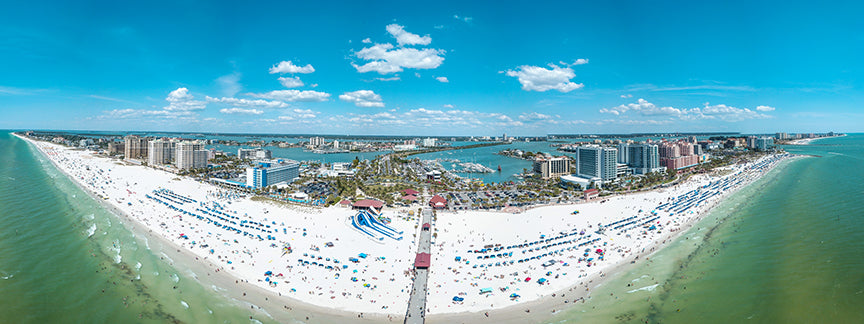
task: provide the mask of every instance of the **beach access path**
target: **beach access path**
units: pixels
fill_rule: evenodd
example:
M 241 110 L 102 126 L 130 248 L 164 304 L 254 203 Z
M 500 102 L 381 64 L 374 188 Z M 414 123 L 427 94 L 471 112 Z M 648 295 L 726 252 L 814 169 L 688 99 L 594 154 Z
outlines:
M 428 269 L 424 268 L 418 269 L 415 268 L 415 276 L 412 291 L 409 298 L 409 302 L 406 317 L 404 322 L 407 324 L 425 323 L 425 310 L 427 291 Z M 431 253 L 431 230 L 422 230 L 420 236 L 418 248 L 418 253 Z M 431 224 L 432 213 L 431 209 L 427 208 L 422 211 L 421 224 Z

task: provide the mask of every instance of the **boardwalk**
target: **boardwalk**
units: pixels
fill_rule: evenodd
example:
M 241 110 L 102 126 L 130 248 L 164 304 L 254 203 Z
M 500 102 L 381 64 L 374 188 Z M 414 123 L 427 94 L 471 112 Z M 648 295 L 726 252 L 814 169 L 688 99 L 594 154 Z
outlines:
M 405 324 L 422 324 L 425 320 L 425 309 L 427 290 L 428 269 L 415 269 L 416 273 L 405 319 Z M 417 253 L 431 253 L 431 230 L 421 230 Z M 420 224 L 431 223 L 432 212 L 429 208 L 423 210 Z

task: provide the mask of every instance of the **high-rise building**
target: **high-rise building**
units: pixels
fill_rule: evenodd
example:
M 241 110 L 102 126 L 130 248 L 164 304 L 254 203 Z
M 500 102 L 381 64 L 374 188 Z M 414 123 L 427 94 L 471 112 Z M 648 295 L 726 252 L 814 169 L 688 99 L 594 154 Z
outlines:
M 176 144 L 175 153 L 176 151 L 175 165 L 179 170 L 202 168 L 207 166 L 208 151 L 204 147 L 204 143 L 197 141 L 184 141 Z
M 647 173 L 660 171 L 664 169 L 660 165 L 660 159 L 658 146 L 653 144 L 636 144 L 628 147 L 630 160 L 629 166 L 632 168 L 634 173 L 639 174 L 647 174 Z
M 143 138 L 136 135 L 129 135 L 124 138 L 124 157 L 127 159 L 147 159 L 147 153 L 149 138 Z
M 541 157 L 536 159 L 533 164 L 533 168 L 534 172 L 540 174 L 542 178 L 547 179 L 551 177 L 558 177 L 569 174 L 571 173 L 570 162 L 569 158 L 561 156 L 562 157 L 553 157 L 549 158 L 545 157 Z
M 788 133 L 779 132 L 775 134 L 776 139 L 781 140 L 786 140 L 790 139 L 790 137 Z
M 752 149 L 756 148 L 756 140 L 759 139 L 755 136 L 748 136 L 746 139 L 746 147 Z
M 763 137 L 756 139 L 755 148 L 759 150 L 768 150 L 774 143 L 773 138 L 769 137 Z
M 237 154 L 239 159 L 248 159 L 257 160 L 272 159 L 272 151 L 261 148 L 247 149 L 239 148 Z
M 275 160 L 258 162 L 256 166 L 246 168 L 246 176 L 247 178 L 246 185 L 255 188 L 260 188 L 282 183 L 290 183 L 299 178 L 299 163 L 292 160 L 281 160 Z
M 699 156 L 695 154 L 694 144 L 683 141 L 677 142 L 662 142 L 659 147 L 660 164 L 670 170 L 674 170 L 695 165 L 699 163 Z
M 425 147 L 435 147 L 437 139 L 435 138 L 425 138 L 427 139 L 423 139 L 422 144 Z
M 325 145 L 325 139 L 322 137 L 311 137 L 309 143 L 313 146 L 321 146 Z
M 125 151 L 125 143 L 123 142 L 116 142 L 112 140 L 112 141 L 108 143 L 108 150 L 109 154 L 115 154 L 120 153 Z
M 148 164 L 153 165 L 162 165 L 171 163 L 173 159 L 174 149 L 174 142 L 169 141 L 161 139 L 156 139 L 148 143 Z
M 616 148 L 595 146 L 591 146 L 581 146 L 576 148 L 576 174 L 582 177 L 591 178 L 601 178 L 604 183 L 616 179 L 618 153 Z
M 626 143 L 620 143 L 617 147 L 618 150 L 617 163 L 625 164 L 629 164 L 630 162 L 630 152 L 629 148 L 630 144 Z

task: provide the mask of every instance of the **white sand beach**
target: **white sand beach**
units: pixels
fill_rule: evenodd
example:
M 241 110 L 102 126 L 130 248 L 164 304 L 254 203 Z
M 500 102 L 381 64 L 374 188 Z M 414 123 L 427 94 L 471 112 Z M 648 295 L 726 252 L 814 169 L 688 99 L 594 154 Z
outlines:
M 379 319 L 389 316 L 399 320 L 404 316 L 412 282 L 411 271 L 417 244 L 415 238 L 419 230 L 418 217 L 409 217 L 406 209 L 384 209 L 383 216 L 392 219 L 391 226 L 401 233 L 402 239 L 374 239 L 352 226 L 348 220 L 356 212 L 342 207 L 322 208 L 284 206 L 240 197 L 221 188 L 163 171 L 95 156 L 90 152 L 27 139 L 75 181 L 152 232 L 188 250 L 214 271 L 229 273 L 239 283 L 245 281 L 273 294 L 326 309 L 372 315 Z M 498 310 L 539 301 L 554 294 L 576 296 L 574 289 L 582 293 L 620 266 L 649 255 L 677 233 L 691 225 L 727 195 L 758 178 L 788 155 L 766 157 L 751 163 L 729 167 L 729 172 L 721 177 L 698 175 L 677 186 L 649 192 L 615 196 L 581 204 L 539 207 L 517 214 L 497 212 L 438 212 L 433 227 L 432 263 L 428 286 L 427 317 Z M 293 253 L 284 253 L 285 244 L 290 244 Z

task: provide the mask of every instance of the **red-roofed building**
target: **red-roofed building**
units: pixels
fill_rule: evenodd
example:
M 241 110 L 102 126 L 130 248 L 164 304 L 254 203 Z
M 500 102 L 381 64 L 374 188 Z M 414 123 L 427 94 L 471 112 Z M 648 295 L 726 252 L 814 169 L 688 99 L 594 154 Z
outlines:
M 364 199 L 356 202 L 352 205 L 354 209 L 368 209 L 372 207 L 379 210 L 383 207 L 383 202 L 376 200 L 368 199 Z
M 346 208 L 352 205 L 351 201 L 346 199 L 347 200 L 343 200 L 339 203 L 341 207 L 345 207 Z
M 588 189 L 583 192 L 584 198 L 586 200 L 590 200 L 599 197 L 599 193 L 600 193 L 599 189 Z
M 431 226 L 429 223 L 424 223 L 422 227 L 423 230 L 429 230 Z
M 415 268 L 429 268 L 431 264 L 431 255 L 428 253 L 418 253 L 417 255 L 416 253 L 415 264 Z
M 405 195 L 412 195 L 416 196 L 416 195 L 420 194 L 420 192 L 413 189 L 406 189 L 402 191 L 404 194 Z
M 405 200 L 413 202 L 417 200 L 417 197 L 413 195 L 407 195 L 400 198 L 403 200 Z
M 447 200 L 439 195 L 435 195 L 430 199 L 429 204 L 432 207 L 436 209 L 442 209 L 447 207 Z

